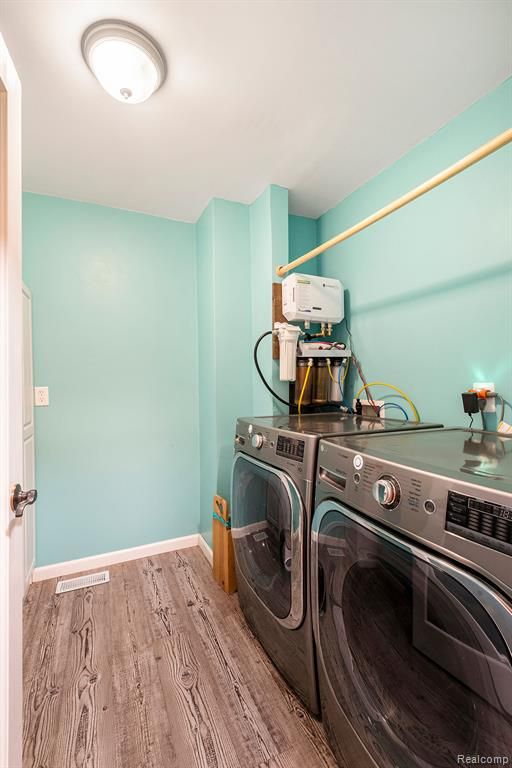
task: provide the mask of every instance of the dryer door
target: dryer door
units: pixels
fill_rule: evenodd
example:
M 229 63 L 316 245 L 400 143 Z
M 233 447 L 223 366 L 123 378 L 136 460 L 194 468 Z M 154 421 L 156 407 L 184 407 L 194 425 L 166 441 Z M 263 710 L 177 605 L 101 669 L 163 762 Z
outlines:
M 243 454 L 237 453 L 234 461 L 232 479 L 232 533 L 237 567 L 240 573 L 268 610 L 286 627 L 295 628 L 302 622 L 304 609 L 304 547 L 303 542 L 304 508 L 299 491 L 287 474 Z
M 335 502 L 325 501 L 318 506 L 313 523 L 313 617 L 320 669 L 322 702 L 334 745 L 341 757 L 360 768 L 452 768 L 458 764 L 495 763 L 489 758 L 512 758 L 512 607 L 510 601 L 471 573 L 406 541 Z

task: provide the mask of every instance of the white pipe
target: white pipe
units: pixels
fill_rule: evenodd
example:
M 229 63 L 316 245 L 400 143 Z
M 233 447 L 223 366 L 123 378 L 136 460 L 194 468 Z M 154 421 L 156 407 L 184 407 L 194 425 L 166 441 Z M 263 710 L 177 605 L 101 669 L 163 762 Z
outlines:
M 512 128 L 505 131 L 446 169 L 356 224 L 286 265 L 279 266 L 276 270 L 277 275 L 282 277 L 288 272 L 321 254 L 332 247 L 344 241 L 413 201 L 463 171 L 512 141 Z

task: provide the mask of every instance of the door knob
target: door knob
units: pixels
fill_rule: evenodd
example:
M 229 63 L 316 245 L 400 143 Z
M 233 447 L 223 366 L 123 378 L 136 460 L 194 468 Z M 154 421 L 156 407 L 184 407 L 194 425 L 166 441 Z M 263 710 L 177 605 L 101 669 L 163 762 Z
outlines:
M 31 505 L 37 500 L 37 490 L 23 491 L 20 484 L 17 484 L 14 489 L 11 498 L 11 506 L 16 518 L 22 517 L 26 506 Z

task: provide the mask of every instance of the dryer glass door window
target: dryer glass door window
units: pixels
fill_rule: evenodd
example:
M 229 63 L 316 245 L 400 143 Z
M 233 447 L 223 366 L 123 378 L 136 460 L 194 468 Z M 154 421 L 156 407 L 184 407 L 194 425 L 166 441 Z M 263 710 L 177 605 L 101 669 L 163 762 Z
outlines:
M 298 491 L 287 475 L 249 457 L 237 453 L 234 463 L 232 485 L 232 532 L 237 565 L 245 579 L 260 599 L 277 619 L 286 620 L 291 616 L 295 622 L 301 620 L 303 583 L 302 572 L 302 504 Z
M 334 731 L 341 712 L 357 735 L 356 744 L 368 755 L 379 768 L 452 768 L 462 762 L 460 756 L 512 757 L 512 608 L 509 600 L 460 567 L 412 545 L 335 503 L 323 502 L 315 514 L 313 555 L 316 584 L 314 618 L 321 667 L 339 709 L 326 715 Z

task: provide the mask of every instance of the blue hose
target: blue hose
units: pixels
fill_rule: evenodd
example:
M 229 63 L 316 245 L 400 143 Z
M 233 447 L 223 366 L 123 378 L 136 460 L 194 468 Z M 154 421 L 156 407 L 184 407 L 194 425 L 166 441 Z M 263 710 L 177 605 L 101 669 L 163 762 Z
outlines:
M 407 413 L 403 407 L 397 403 L 391 402 L 386 402 L 379 407 L 378 412 L 379 417 L 380 413 L 383 408 L 387 407 L 391 407 L 398 408 L 404 415 L 406 420 L 410 420 Z

